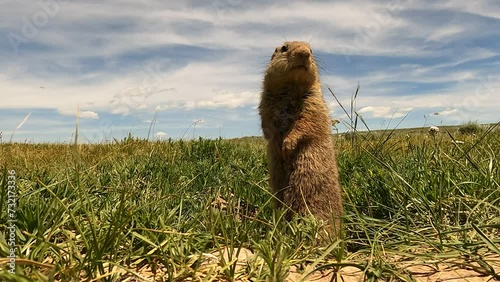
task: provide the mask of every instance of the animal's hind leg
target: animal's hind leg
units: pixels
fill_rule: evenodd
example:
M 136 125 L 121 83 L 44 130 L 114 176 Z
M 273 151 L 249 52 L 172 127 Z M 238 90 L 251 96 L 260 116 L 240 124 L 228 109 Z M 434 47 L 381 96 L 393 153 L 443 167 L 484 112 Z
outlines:
M 275 208 L 279 208 L 283 206 L 284 196 L 284 191 L 288 184 L 287 178 L 288 178 L 285 167 L 284 162 L 281 156 L 277 152 L 277 151 L 270 147 L 272 145 L 269 145 L 268 150 L 268 154 L 270 158 L 270 182 L 271 190 L 274 196 L 274 202 Z

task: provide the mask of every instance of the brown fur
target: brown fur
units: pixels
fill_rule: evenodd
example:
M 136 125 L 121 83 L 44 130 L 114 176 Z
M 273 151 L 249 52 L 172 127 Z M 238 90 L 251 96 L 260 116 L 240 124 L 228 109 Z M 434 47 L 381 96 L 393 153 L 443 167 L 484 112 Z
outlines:
M 332 139 L 331 122 L 327 107 L 323 99 L 317 67 L 310 46 L 306 42 L 286 42 L 275 50 L 265 74 L 260 104 L 259 108 L 264 136 L 268 142 L 268 156 L 270 163 L 270 184 L 276 199 L 276 207 L 290 207 L 285 218 L 290 219 L 294 212 L 303 216 L 312 215 L 333 225 L 336 234 L 340 229 L 340 219 L 342 212 L 341 190 L 338 179 L 338 173 Z

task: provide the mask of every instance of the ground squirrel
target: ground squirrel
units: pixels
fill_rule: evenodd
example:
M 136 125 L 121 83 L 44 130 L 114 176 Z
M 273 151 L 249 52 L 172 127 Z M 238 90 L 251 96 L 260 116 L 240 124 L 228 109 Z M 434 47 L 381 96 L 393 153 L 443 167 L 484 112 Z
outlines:
M 329 222 L 333 227 L 335 233 L 339 233 L 342 211 L 341 190 L 338 179 L 338 172 L 332 139 L 331 119 L 322 94 L 317 67 L 309 43 L 299 42 L 286 42 L 274 51 L 264 77 L 263 88 L 259 110 L 264 137 L 268 141 L 267 152 L 270 163 L 270 184 L 276 199 L 276 207 L 290 207 L 285 218 L 290 219 L 294 213 L 305 216 L 311 214 L 317 218 Z

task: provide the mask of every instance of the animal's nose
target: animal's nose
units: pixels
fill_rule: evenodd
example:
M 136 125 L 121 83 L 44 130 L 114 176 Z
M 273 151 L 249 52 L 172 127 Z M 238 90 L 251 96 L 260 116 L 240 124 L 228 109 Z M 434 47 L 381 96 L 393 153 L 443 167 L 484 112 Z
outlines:
M 297 57 L 298 56 L 305 59 L 309 58 L 311 54 L 309 49 L 305 47 L 302 47 L 296 50 Z

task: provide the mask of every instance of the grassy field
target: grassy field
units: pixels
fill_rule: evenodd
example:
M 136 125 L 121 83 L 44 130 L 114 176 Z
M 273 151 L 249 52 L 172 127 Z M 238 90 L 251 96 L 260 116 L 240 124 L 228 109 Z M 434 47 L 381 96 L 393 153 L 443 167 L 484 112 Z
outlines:
M 257 138 L 226 140 L 165 141 L 152 142 L 130 138 L 107 144 L 79 145 L 1 143 L 0 266 L 0 281 L 262 281 L 307 280 L 322 273 L 334 279 L 355 271 L 358 279 L 373 281 L 412 281 L 425 278 L 448 269 L 465 270 L 482 279 L 499 279 L 500 235 L 500 129 L 491 130 L 484 129 L 478 136 L 460 135 L 454 127 L 434 138 L 420 130 L 366 133 L 346 136 L 334 135 L 345 205 L 344 237 L 327 246 L 315 244 L 320 223 L 307 218 L 286 222 L 281 219 L 282 211 L 274 211 L 269 193 L 268 174 L 264 140 Z M 8 209 L 8 180 L 14 180 L 14 170 L 17 205 L 15 209 L 15 233 L 11 234 Z M 10 238 L 14 238 L 16 246 L 15 275 L 9 273 Z

